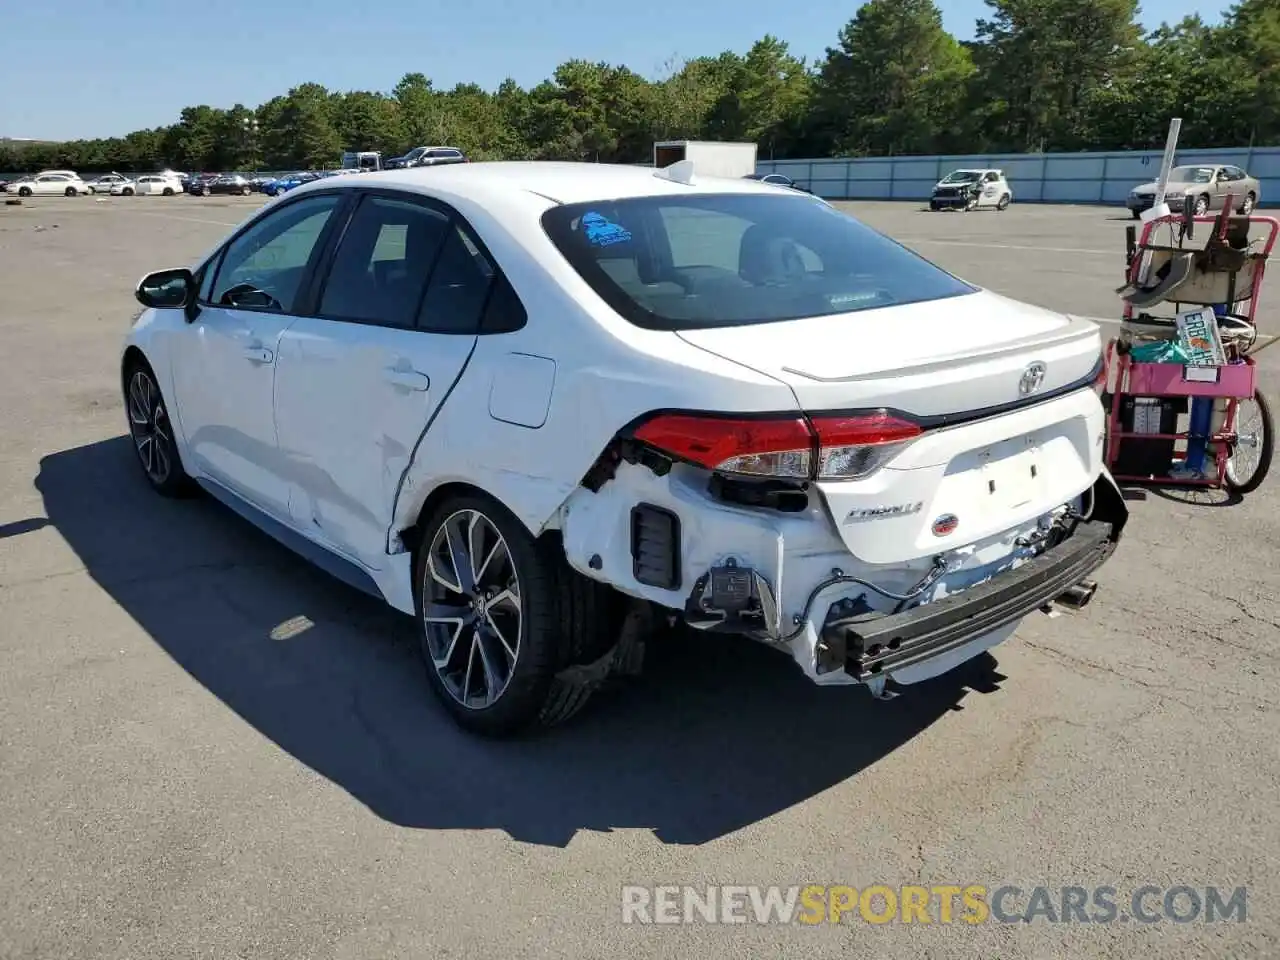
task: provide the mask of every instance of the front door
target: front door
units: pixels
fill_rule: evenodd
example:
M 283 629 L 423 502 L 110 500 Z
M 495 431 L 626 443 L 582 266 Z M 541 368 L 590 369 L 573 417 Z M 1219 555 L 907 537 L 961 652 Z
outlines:
M 292 520 L 296 527 L 373 570 L 385 565 L 387 539 L 400 482 L 431 419 L 465 369 L 496 272 L 447 209 L 429 201 L 371 193 L 363 198 L 343 236 L 319 298 L 317 316 L 298 320 L 282 335 L 276 387 L 276 410 L 281 450 L 290 467 Z
M 301 198 L 264 216 L 233 240 L 202 284 L 200 311 L 175 345 L 174 386 L 182 427 L 196 474 L 215 481 L 261 509 L 281 517 L 287 516 L 289 490 L 283 477 L 275 431 L 273 395 L 280 336 L 294 322 L 308 265 L 319 253 L 326 230 L 341 199 L 335 194 Z

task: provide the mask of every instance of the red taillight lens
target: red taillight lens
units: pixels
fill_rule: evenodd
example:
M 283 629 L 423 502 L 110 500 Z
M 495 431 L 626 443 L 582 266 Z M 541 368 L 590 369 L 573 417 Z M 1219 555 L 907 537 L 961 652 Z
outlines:
M 803 417 L 785 418 L 737 419 L 673 414 L 658 416 L 642 424 L 635 432 L 636 438 L 678 458 L 721 472 L 803 479 L 810 477 L 815 439 Z
M 922 433 L 919 425 L 881 411 L 845 417 L 815 416 L 812 421 L 819 443 L 818 479 L 860 479 L 873 473 L 896 454 L 904 445 Z
M 787 417 L 752 419 L 673 414 L 659 415 L 643 423 L 634 432 L 635 438 L 672 456 L 723 473 L 805 480 L 857 480 L 875 471 L 922 430 L 918 425 L 883 412 L 848 416 Z

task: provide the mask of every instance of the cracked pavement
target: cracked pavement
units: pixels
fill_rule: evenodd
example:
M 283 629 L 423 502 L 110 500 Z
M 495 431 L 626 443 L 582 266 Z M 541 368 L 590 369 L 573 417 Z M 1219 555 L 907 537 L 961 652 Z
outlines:
M 0 380 L 0 648 L 0 903 L 0 958 L 328 958 L 780 956 L 946 958 L 1239 958 L 1280 954 L 1280 807 L 1280 723 L 1280 475 L 1241 502 L 1152 491 L 1132 503 L 1129 531 L 1086 611 L 1031 619 L 993 655 L 881 705 L 858 690 L 819 690 L 806 685 L 783 657 L 732 641 L 674 637 L 653 649 L 645 679 L 597 703 L 570 726 L 528 743 L 482 743 L 456 732 L 430 698 L 413 650 L 412 624 L 326 578 L 210 502 L 168 503 L 148 494 L 129 457 L 115 367 L 119 340 L 136 311 L 131 288 L 144 271 L 193 260 L 242 218 L 257 200 L 125 198 L 101 202 L 52 199 L 0 210 L 0 349 L 10 373 Z M 1123 892 L 1142 885 L 1249 886 L 1247 923 L 731 926 L 643 927 L 620 923 L 621 884 L 1114 885 Z M 848 208 L 962 276 L 1008 295 L 1087 316 L 1116 315 L 1125 211 L 1016 205 L 1005 214 L 927 214 L 908 204 L 857 203 Z M 1280 349 L 1261 354 L 1265 389 L 1276 388 Z M 1280 335 L 1280 310 L 1264 308 L 1263 334 Z

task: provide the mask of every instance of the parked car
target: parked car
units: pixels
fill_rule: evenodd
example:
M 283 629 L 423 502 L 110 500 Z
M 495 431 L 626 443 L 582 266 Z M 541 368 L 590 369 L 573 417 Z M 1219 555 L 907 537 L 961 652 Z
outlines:
M 419 146 L 409 151 L 405 155 L 387 160 L 384 164 L 384 169 L 403 169 L 416 167 L 463 163 L 469 160 L 459 148 L 444 146 Z
M 1237 213 L 1248 214 L 1254 210 L 1261 197 L 1260 183 L 1236 165 L 1178 165 L 1171 170 L 1165 200 L 1171 211 L 1180 213 L 1188 203 L 1198 217 L 1212 210 L 1221 210 L 1229 194 L 1233 197 Z M 1153 182 L 1135 187 L 1125 202 L 1135 220 L 1154 205 L 1157 182 Z
M 135 193 L 135 182 L 133 179 L 123 178 L 120 180 L 116 181 L 110 185 L 108 192 L 113 196 L 133 196 Z
M 9 185 L 8 192 L 24 197 L 34 196 L 64 195 L 69 197 L 90 193 L 89 188 L 77 175 L 70 173 L 58 172 L 56 173 L 46 173 L 23 179 Z
M 115 185 L 130 182 L 130 178 L 118 173 L 113 173 L 100 176 L 86 182 L 89 192 L 94 194 L 99 193 L 110 194 Z
M 760 173 L 747 174 L 743 179 L 750 179 L 765 183 L 781 186 L 807 193 L 811 192 L 809 189 L 802 186 L 792 179 L 784 175 L 775 173 L 762 174 Z
M 308 183 L 321 178 L 321 174 L 314 172 L 299 172 L 285 175 L 264 185 L 261 191 L 270 196 L 277 196 L 305 183 Z
M 247 196 L 253 191 L 246 178 L 238 174 L 224 174 L 195 181 L 189 187 L 189 193 L 200 196 L 221 195 L 234 195 Z
M 934 186 L 929 204 L 930 210 L 957 209 L 968 211 L 985 208 L 1001 211 L 1006 210 L 1014 197 L 1003 171 L 995 169 L 960 169 L 950 173 Z
M 157 174 L 139 176 L 135 181 L 113 188 L 111 192 L 127 196 L 138 195 L 155 195 L 172 196 L 183 192 L 181 181 L 175 177 L 168 177 Z
M 119 366 L 133 443 L 145 482 L 166 497 L 199 487 L 328 571 L 416 618 L 431 686 L 462 726 L 499 735 L 569 716 L 608 673 L 635 668 L 645 625 L 676 616 L 695 628 L 738 634 L 787 651 L 816 684 L 866 684 L 878 698 L 950 668 L 1008 638 L 1022 619 L 1059 598 L 1078 606 L 1097 589 L 1088 579 L 1119 541 L 1128 510 L 1102 462 L 1104 412 L 1095 389 L 1103 351 L 1098 325 L 998 296 L 966 283 L 815 197 L 739 179 L 673 182 L 685 173 L 606 164 L 499 163 L 317 180 L 260 209 L 198 264 L 148 274 L 136 288 L 143 309 L 126 338 Z

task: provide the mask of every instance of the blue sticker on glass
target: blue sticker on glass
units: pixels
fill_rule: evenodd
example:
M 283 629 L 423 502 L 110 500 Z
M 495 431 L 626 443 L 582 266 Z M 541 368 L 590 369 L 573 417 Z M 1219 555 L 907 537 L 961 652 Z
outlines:
M 589 243 L 596 246 L 607 246 L 632 241 L 632 234 L 620 225 L 611 222 L 597 212 L 592 211 L 584 214 L 581 221 L 582 227 Z

